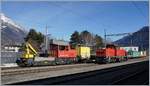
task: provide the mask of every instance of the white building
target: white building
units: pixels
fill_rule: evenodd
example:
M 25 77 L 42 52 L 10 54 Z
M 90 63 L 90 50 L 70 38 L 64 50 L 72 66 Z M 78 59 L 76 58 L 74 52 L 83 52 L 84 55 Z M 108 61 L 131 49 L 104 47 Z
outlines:
M 20 46 L 12 45 L 5 45 L 4 47 L 4 51 L 7 52 L 19 52 Z
M 130 46 L 128 47 L 120 47 L 120 49 L 123 49 L 127 51 L 128 52 L 130 50 L 135 51 L 139 51 L 139 47 L 135 46 Z

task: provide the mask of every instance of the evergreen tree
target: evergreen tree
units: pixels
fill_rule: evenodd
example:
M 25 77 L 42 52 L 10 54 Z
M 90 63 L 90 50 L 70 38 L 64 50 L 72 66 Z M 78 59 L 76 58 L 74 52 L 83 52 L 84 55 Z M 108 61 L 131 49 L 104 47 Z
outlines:
M 44 42 L 44 35 L 40 32 L 38 32 L 37 35 L 36 39 L 39 44 L 40 42 L 40 44 Z
M 37 31 L 36 33 L 35 29 L 30 29 L 30 30 L 25 39 L 25 41 L 28 41 L 29 39 L 34 40 L 36 40 L 37 35 Z
M 25 39 L 25 41 L 30 43 L 33 44 L 31 45 L 35 47 L 33 48 L 37 48 L 37 51 L 40 47 L 38 46 L 42 45 L 40 44 L 44 42 L 44 35 L 40 32 L 36 32 L 36 30 L 34 29 L 30 29 L 30 30 Z
M 95 40 L 94 38 L 96 44 L 94 45 L 98 48 L 103 46 L 103 40 L 100 36 L 96 34 L 95 36 Z
M 82 31 L 80 35 L 80 40 L 83 45 L 88 45 L 86 46 L 91 45 L 92 45 L 93 37 L 91 33 L 86 30 L 84 31 Z
M 70 40 L 70 44 L 76 46 L 77 44 L 81 44 L 85 46 L 90 46 L 94 48 L 98 48 L 103 46 L 103 41 L 102 37 L 96 34 L 97 35 L 95 35 L 91 33 L 86 30 L 85 30 L 80 33 L 77 31 L 74 32 L 71 36 Z
M 76 46 L 78 43 L 79 45 L 80 40 L 80 36 L 78 31 L 75 31 L 71 36 L 70 40 L 70 44 Z

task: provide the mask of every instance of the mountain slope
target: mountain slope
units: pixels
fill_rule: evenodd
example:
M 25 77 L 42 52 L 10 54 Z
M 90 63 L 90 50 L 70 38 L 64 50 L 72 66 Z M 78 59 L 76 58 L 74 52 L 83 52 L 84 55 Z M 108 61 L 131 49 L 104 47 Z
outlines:
M 146 26 L 142 28 L 138 31 L 133 33 L 132 35 L 123 37 L 123 38 L 116 41 L 115 40 L 115 44 L 117 44 L 121 46 L 132 46 L 130 45 L 135 46 L 139 46 L 139 49 L 142 50 L 147 50 L 149 47 L 149 28 L 150 27 Z
M 1 31 L 1 44 L 2 46 L 7 45 L 19 45 L 24 42 L 24 38 L 26 35 L 27 34 L 26 31 L 24 31 L 22 27 L 14 22 L 14 21 L 7 17 L 3 14 L 2 13 L 0 14 L 1 26 L 2 26 Z

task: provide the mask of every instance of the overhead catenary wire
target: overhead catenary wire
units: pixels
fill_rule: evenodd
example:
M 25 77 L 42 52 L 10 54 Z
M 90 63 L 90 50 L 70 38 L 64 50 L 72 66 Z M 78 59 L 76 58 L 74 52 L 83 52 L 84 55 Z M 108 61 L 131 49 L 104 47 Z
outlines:
M 98 25 L 99 25 L 101 24 L 96 22 L 92 19 L 90 19 L 92 18 L 84 15 L 81 15 L 80 13 L 73 11 L 73 9 L 63 7 L 62 5 L 54 4 L 53 3 L 54 6 L 59 7 L 62 9 L 67 11 L 68 12 L 72 13 L 72 14 L 81 18 L 83 18 L 90 21 L 91 23 Z M 105 25 L 102 23 L 101 22 L 102 27 L 106 27 L 106 25 Z M 92 21 L 93 22 L 91 22 L 91 21 Z
M 83 18 L 87 20 L 94 24 L 99 25 L 101 24 L 96 22 L 92 19 L 91 18 L 91 17 L 86 16 L 79 14 L 81 13 L 76 12 L 69 8 L 66 8 L 61 5 L 55 4 L 53 4 L 54 6 L 59 7 L 64 10 L 68 10 L 66 11 L 69 12 L 76 16 L 81 17 L 79 18 Z M 103 28 L 104 29 L 108 28 L 106 26 L 106 24 L 105 26 L 102 22 L 101 25 Z M 91 22 L 91 21 L 92 21 L 93 22 Z M 105 35 L 105 34 L 104 33 L 104 35 Z M 105 39 L 105 38 L 104 37 L 104 39 Z M 106 41 L 105 40 L 105 42 L 106 42 Z
M 97 22 L 96 22 L 90 17 L 83 15 L 82 14 L 78 12 L 73 10 L 73 9 L 67 7 L 67 8 L 59 4 L 53 4 L 54 6 L 59 7 L 67 12 L 73 13 L 71 14 L 81 17 L 79 18 L 83 18 L 90 21 L 90 22 L 97 25 L 101 25 Z M 136 4 L 137 3 L 132 2 L 132 3 L 140 13 L 143 17 L 145 17 L 141 10 Z M 101 22 L 102 27 L 105 27 L 104 29 L 106 30 L 106 25 L 105 25 L 102 23 Z M 122 33 L 120 34 L 115 35 L 115 36 L 119 36 L 123 34 Z M 127 35 L 132 35 L 130 33 Z M 128 33 L 123 33 L 126 34 Z M 105 33 L 105 31 L 103 32 Z M 103 34 L 105 35 L 107 34 L 105 34 Z M 91 21 L 92 21 L 93 22 L 91 22 Z M 107 36 L 108 36 L 109 35 L 107 35 Z M 104 37 L 105 39 L 105 36 Z
M 146 18 L 145 14 L 143 12 L 139 7 L 140 6 L 136 6 L 138 5 L 133 1 L 130 3 L 132 3 L 134 7 L 138 10 L 139 14 L 144 18 Z

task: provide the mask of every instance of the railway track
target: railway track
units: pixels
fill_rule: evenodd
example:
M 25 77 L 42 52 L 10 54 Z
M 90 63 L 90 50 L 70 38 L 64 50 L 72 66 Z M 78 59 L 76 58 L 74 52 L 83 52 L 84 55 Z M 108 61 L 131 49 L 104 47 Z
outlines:
M 89 63 L 91 64 L 87 63 L 89 64 L 83 63 L 85 64 L 81 63 L 83 64 L 78 64 L 64 65 L 50 66 L 41 66 L 27 67 L 15 67 L 1 68 L 1 74 L 2 76 L 11 75 L 17 75 L 27 73 L 33 73 L 44 72 L 49 71 L 60 70 L 70 68 L 78 68 L 82 67 L 95 66 L 99 64 Z M 140 58 L 136 59 L 130 59 L 128 62 L 135 60 L 135 61 L 139 59 L 143 59 L 144 58 Z
M 11 68 L 9 69 L 10 68 L 6 69 L 2 69 L 1 71 L 1 75 L 3 76 L 16 75 L 30 73 L 37 73 L 41 72 L 54 71 L 66 69 L 72 68 L 76 68 L 85 67 L 94 66 L 98 64 L 74 64 L 72 65 L 64 65 L 52 66 L 48 66 L 34 67 L 24 67 L 26 68 L 18 67 Z
M 102 85 L 120 84 L 124 84 L 120 82 L 124 82 L 125 84 L 124 80 L 128 80 L 130 81 L 132 76 L 132 78 L 136 76 L 137 77 L 139 77 L 139 74 L 144 74 L 142 73 L 146 71 L 147 74 L 147 69 L 145 70 L 146 69 L 139 71 L 138 70 L 143 68 L 144 66 L 148 64 L 148 62 L 144 63 L 145 62 L 141 62 L 139 63 L 138 63 L 127 65 L 116 67 L 111 68 L 107 69 L 93 71 L 81 73 L 68 75 L 64 76 L 55 77 L 42 79 L 35 80 L 22 82 L 12 84 L 15 85 L 99 85 L 97 84 Z M 128 85 L 137 83 L 135 78 L 135 83 L 129 82 L 127 83 Z M 145 82 L 144 80 L 144 83 L 143 82 L 139 84 L 146 84 L 147 84 L 147 81 Z M 141 76 L 144 77 L 146 76 Z M 149 79 L 145 79 L 147 80 Z M 137 71 L 139 72 L 136 72 Z
M 101 70 L 101 72 L 100 71 L 96 71 L 96 72 L 94 71 L 90 74 L 87 71 L 87 74 L 84 73 L 84 75 L 82 76 L 79 75 L 79 77 L 72 78 L 67 80 L 63 80 L 59 82 L 55 82 L 55 83 L 50 83 L 56 85 L 56 84 L 65 85 L 66 83 L 67 85 L 69 84 L 70 85 L 71 83 L 76 84 L 76 85 L 79 84 L 80 85 L 80 84 L 82 85 L 87 83 L 83 83 L 84 81 L 82 82 L 82 80 L 86 79 L 85 80 L 88 80 L 88 78 L 94 77 L 92 80 L 94 80 L 94 78 L 96 79 L 100 79 L 97 81 L 97 83 L 96 82 L 95 83 L 91 83 L 93 85 L 93 84 L 98 84 L 99 81 L 105 81 L 105 77 L 107 77 L 106 75 L 104 78 L 100 78 L 102 76 L 106 74 L 108 74 L 109 75 L 110 72 L 110 75 L 112 75 L 112 77 L 113 79 L 112 80 L 114 80 L 114 81 L 111 81 L 111 79 L 110 80 L 108 80 L 108 82 L 105 82 L 103 83 L 103 82 L 101 82 L 101 85 L 106 85 L 107 83 L 108 85 L 124 85 L 125 84 L 126 85 L 134 84 L 135 85 L 135 83 L 134 82 L 136 82 L 137 83 L 137 81 L 135 81 L 136 79 L 134 79 L 134 82 L 131 81 L 131 78 L 134 78 L 138 76 L 138 77 L 142 77 L 139 75 L 144 74 L 146 72 L 148 73 L 148 70 L 141 70 L 141 71 L 138 71 L 138 69 L 135 68 L 133 68 L 134 70 L 131 71 L 130 69 L 130 72 L 131 74 L 129 74 L 127 72 L 128 69 L 126 68 L 131 67 L 130 65 L 127 65 L 127 66 L 120 66 L 120 67 L 115 67 L 110 69 L 106 69 L 106 70 Z M 147 81 L 149 79 L 147 78 L 147 80 L 139 83 L 139 84 L 144 84 L 144 85 L 146 84 L 147 85 L 148 82 Z M 129 82 L 125 82 L 126 80 L 129 80 Z M 120 79 L 118 77 L 124 77 Z M 98 78 L 95 78 L 96 75 Z M 135 72 L 135 70 L 139 72 Z M 143 68 L 143 67 L 140 67 L 140 68 Z M 113 76 L 113 75 L 116 75 L 116 76 Z M 111 77 L 111 76 L 108 76 L 108 77 Z M 101 80 L 101 79 L 104 79 L 104 80 Z M 119 72 L 121 72 L 120 74 Z M 89 80 L 90 82 L 91 80 Z M 120 71 L 120 70 L 122 70 Z M 134 73 L 135 72 L 135 73 Z M 117 74 L 118 73 L 118 74 Z M 100 76 L 100 77 L 99 76 Z M 114 78 L 113 77 L 114 77 Z M 116 79 L 115 78 L 116 78 Z M 138 80 L 139 81 L 139 80 Z M 142 80 L 141 80 L 142 81 Z M 70 81 L 70 82 L 69 81 Z M 110 82 L 109 82 L 110 81 Z M 68 83 L 69 82 L 69 83 Z M 81 83 L 80 83 L 81 82 Z M 112 83 L 113 82 L 113 83 Z M 90 84 L 90 83 L 89 84 Z
M 19 69 L 23 69 L 36 68 L 49 67 L 51 66 L 39 66 L 27 67 L 20 67 L 16 66 L 18 67 L 1 67 L 2 72 L 4 70 L 14 70 L 15 68 L 15 70 Z M 138 58 L 132 59 L 128 59 L 128 63 L 130 61 L 142 60 L 146 58 L 147 58 L 149 57 L 146 57 L 142 58 Z M 84 63 L 80 63 L 76 64 L 70 64 L 73 65 L 77 65 L 82 64 Z M 61 66 L 59 65 L 52 65 L 55 66 Z M 89 63 L 88 62 L 88 64 L 89 64 Z M 92 63 L 91 62 L 91 64 L 92 64 Z M 110 64 L 110 63 L 109 62 L 109 64 Z
M 140 70 L 136 72 L 125 77 L 124 77 L 112 83 L 112 85 L 121 85 L 124 84 L 124 85 L 127 85 L 129 83 L 135 82 L 135 80 L 137 80 L 136 78 L 140 77 L 141 78 L 141 76 L 143 76 L 144 74 L 148 73 L 148 70 Z M 148 81 L 149 80 L 148 77 L 145 77 L 147 80 L 144 80 L 143 82 L 142 80 L 138 80 L 138 81 L 136 81 L 136 82 L 138 82 L 139 84 L 142 84 L 142 85 L 148 85 L 149 84 L 149 81 Z M 138 81 L 140 81 L 141 83 L 138 82 Z M 134 79 L 134 81 L 132 79 Z M 141 81 L 142 81 L 142 82 Z

